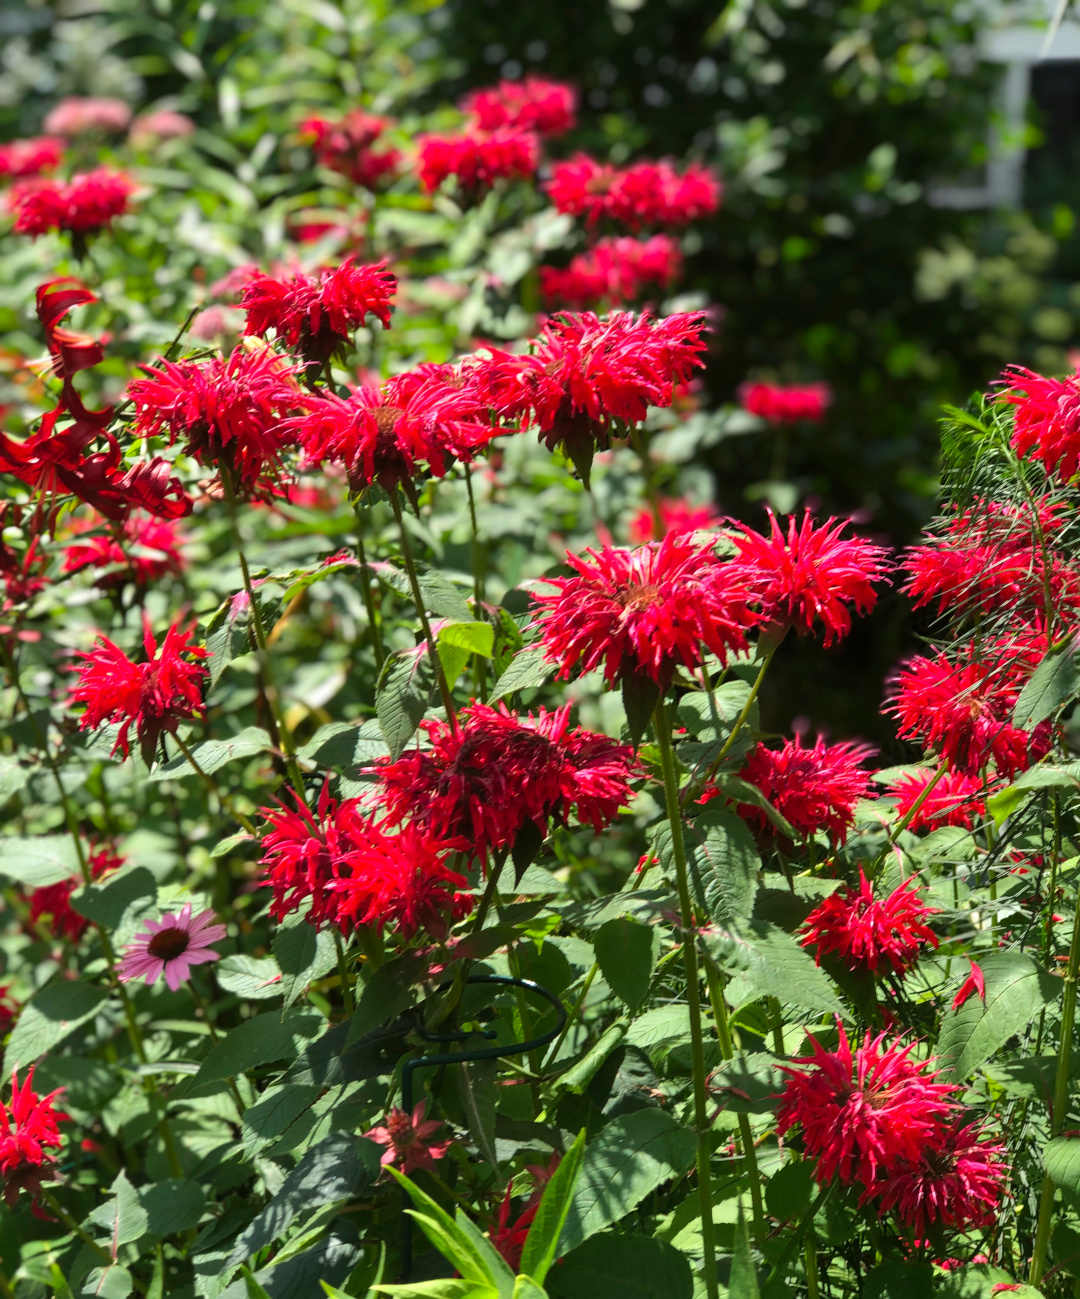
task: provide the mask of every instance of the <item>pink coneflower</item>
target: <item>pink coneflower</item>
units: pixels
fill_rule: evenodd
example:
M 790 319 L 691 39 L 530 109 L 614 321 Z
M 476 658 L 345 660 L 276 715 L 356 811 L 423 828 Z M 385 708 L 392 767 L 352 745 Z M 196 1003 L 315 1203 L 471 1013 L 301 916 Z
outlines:
M 419 1167 L 436 1173 L 434 1161 L 443 1157 L 451 1144 L 450 1140 L 435 1142 L 430 1139 L 443 1124 L 440 1120 L 424 1120 L 426 1102 L 421 1100 L 410 1115 L 394 1106 L 381 1123 L 362 1135 L 385 1148 L 380 1160 L 382 1167 L 395 1166 L 406 1176 Z
M 226 926 L 217 922 L 213 910 L 206 910 L 193 917 L 190 902 L 178 913 L 168 913 L 160 921 L 146 920 L 143 928 L 127 947 L 119 964 L 118 973 L 121 980 L 126 982 L 145 976 L 146 984 L 154 984 L 163 973 L 169 990 L 177 991 L 182 983 L 190 979 L 192 966 L 218 961 L 219 955 L 210 945 L 226 938 Z
M 801 945 L 815 949 L 815 960 L 819 965 L 823 956 L 834 952 L 850 970 L 862 969 L 876 975 L 885 969 L 900 975 L 913 964 L 924 944 L 938 946 L 938 939 L 924 921 L 937 910 L 925 905 L 918 896 L 919 879 L 916 875 L 903 882 L 885 898 L 875 898 L 873 884 L 860 869 L 859 887 L 847 886 L 828 896 L 806 919 Z

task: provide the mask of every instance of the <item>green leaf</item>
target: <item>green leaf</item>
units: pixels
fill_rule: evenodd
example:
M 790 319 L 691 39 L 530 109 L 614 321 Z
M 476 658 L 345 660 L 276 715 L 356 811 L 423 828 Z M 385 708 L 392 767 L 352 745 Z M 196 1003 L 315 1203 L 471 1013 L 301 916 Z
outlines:
M 749 1234 L 741 1200 L 740 1199 L 728 1291 L 729 1299 L 760 1299 L 760 1292 L 756 1272 L 751 1254 Z
M 525 1274 L 519 1274 L 515 1279 L 512 1295 L 512 1299 L 547 1299 L 547 1292 L 532 1278 Z
M 581 1130 L 545 1187 L 522 1252 L 521 1270 L 542 1285 L 552 1265 L 559 1256 L 558 1246 L 573 1199 L 585 1153 L 585 1131 Z
M 721 1064 L 710 1076 L 710 1089 L 724 1108 L 735 1112 L 762 1114 L 775 1110 L 779 1102 L 778 1091 L 783 1079 L 776 1069 L 777 1059 L 768 1052 L 743 1053 Z
M 660 693 L 659 685 L 644 672 L 627 672 L 622 679 L 621 693 L 631 743 L 635 749 L 639 746 L 652 718 Z
M 682 1176 L 694 1163 L 696 1144 L 693 1132 L 680 1126 L 666 1111 L 650 1108 L 617 1117 L 607 1124 L 586 1151 L 580 1178 L 564 1229 L 560 1249 L 568 1252 L 597 1232 L 621 1219 L 662 1183 L 674 1177 Z
M 436 635 L 436 642 L 448 681 L 453 681 L 473 654 L 490 659 L 494 649 L 494 628 L 488 621 L 453 622 L 442 627 Z M 457 668 L 450 674 L 455 663 Z
M 128 1269 L 117 1264 L 113 1264 L 103 1268 L 98 1267 L 91 1270 L 87 1275 L 80 1292 L 84 1296 L 92 1296 L 96 1299 L 127 1299 L 133 1288 L 133 1279 Z
M 410 1212 L 432 1242 L 454 1266 L 464 1280 L 483 1291 L 509 1296 L 512 1290 L 513 1277 L 504 1261 L 473 1227 L 471 1234 L 466 1228 L 468 1221 L 459 1212 L 453 1219 L 414 1183 L 390 1167 L 388 1171 L 419 1208 Z
M 268 733 L 260 727 L 248 727 L 229 739 L 210 739 L 192 748 L 191 752 L 201 769 L 209 776 L 230 762 L 250 757 L 261 752 L 272 751 L 274 747 Z M 156 768 L 146 779 L 150 781 L 173 780 L 196 776 L 196 772 L 184 754 L 180 753 Z
M 627 1033 L 627 1024 L 622 1021 L 617 1021 L 604 1032 L 598 1041 L 593 1044 L 581 1059 L 557 1078 L 554 1084 L 557 1090 L 582 1094 L 586 1089 L 607 1058 L 621 1045 Z
M 692 821 L 683 823 L 683 833 L 689 869 L 711 915 L 719 923 L 748 918 L 752 912 L 761 862 L 752 835 L 744 822 L 732 813 L 719 810 L 707 810 Z M 664 868 L 669 872 L 674 870 L 670 825 L 665 821 L 657 830 L 654 846 Z
M 27 891 L 81 876 L 73 840 L 68 835 L 50 835 L 33 838 L 0 838 L 0 875 L 9 881 L 23 886 Z
M 286 1178 L 279 1191 L 238 1238 L 225 1266 L 230 1267 L 254 1255 L 265 1246 L 282 1236 L 297 1215 L 325 1205 L 336 1203 L 367 1192 L 373 1187 L 380 1173 L 380 1150 L 374 1143 L 343 1132 L 333 1132 L 307 1151 L 299 1163 Z
M 212 859 L 228 855 L 233 849 L 246 842 L 254 843 L 258 842 L 246 831 L 240 831 L 221 840 L 209 851 Z
M 20 765 L 17 759 L 5 756 L 0 758 L 0 805 L 4 804 L 25 786 L 31 774 L 31 769 Z
M 728 1000 L 737 1006 L 749 1000 L 769 996 L 791 1005 L 815 1011 L 838 1013 L 841 1005 L 825 974 L 793 936 L 769 922 L 752 920 L 732 925 L 716 933 L 706 935 L 702 941 L 712 957 L 728 972 L 736 976 L 728 986 Z
M 85 1222 L 104 1229 L 107 1234 L 107 1246 L 114 1260 L 117 1258 L 120 1247 L 140 1238 L 148 1229 L 148 1214 L 125 1172 L 121 1170 L 110 1188 L 110 1198 L 91 1212 Z
M 95 1015 L 109 998 L 107 989 L 94 987 L 78 980 L 59 978 L 46 985 L 25 1005 L 8 1042 L 4 1058 L 4 1077 L 10 1077 L 12 1071 L 35 1061 Z
M 693 1299 L 693 1278 L 689 1262 L 685 1255 L 666 1241 L 641 1235 L 604 1232 L 592 1237 L 564 1259 L 554 1280 L 554 1299 L 604 1299 L 608 1296 L 617 1296 L 621 1299 Z
M 241 954 L 226 956 L 214 966 L 215 978 L 221 988 L 246 1000 L 276 998 L 282 994 L 282 973 L 277 961 L 271 958 L 257 958 Z
M 325 1028 L 326 1021 L 317 1011 L 293 1008 L 283 1015 L 274 1011 L 255 1016 L 233 1029 L 209 1051 L 193 1080 L 193 1086 L 198 1086 L 236 1076 L 259 1065 L 293 1057 L 297 1054 L 300 1042 L 314 1038 Z
M 241 1133 L 245 1157 L 249 1158 L 286 1131 L 292 1122 L 312 1106 L 320 1094 L 320 1088 L 314 1085 L 287 1082 L 270 1087 L 262 1093 L 257 1102 L 246 1109 L 243 1115 Z
M 381 730 L 393 760 L 399 757 L 415 732 L 429 705 L 436 682 L 436 676 L 426 644 L 412 650 L 400 651 L 385 661 L 376 691 L 376 710 Z
M 497 1061 L 491 1060 L 460 1064 L 457 1068 L 458 1092 L 468 1129 L 479 1152 L 492 1167 L 497 1170 L 499 1162 L 495 1146 L 495 1126 L 497 1091 L 496 1085 Z
M 388 960 L 374 971 L 363 986 L 349 1029 L 346 1046 L 351 1045 L 410 1006 L 415 998 L 419 982 L 427 968 L 427 962 L 416 953 L 410 952 Z
M 107 877 L 104 881 L 84 886 L 71 895 L 70 902 L 73 910 L 110 931 L 119 928 L 126 913 L 140 902 L 144 903 L 143 909 L 148 909 L 157 899 L 157 883 L 150 871 L 140 865 Z
M 246 1265 L 241 1267 L 241 1275 L 245 1284 L 248 1299 L 270 1299 L 272 1298 Z
M 467 623 L 473 618 L 466 598 L 457 586 L 444 575 L 434 570 L 428 570 L 418 576 L 419 586 L 427 611 L 454 622 Z M 402 596 L 412 601 L 413 597 L 408 575 L 394 565 L 386 562 L 378 562 L 368 565 L 377 577 Z
M 543 645 L 538 643 L 527 647 L 519 652 L 512 660 L 498 679 L 490 697 L 492 702 L 519 691 L 543 686 L 555 670 L 555 665 L 547 662 L 545 658 Z
M 147 1229 L 150 1233 L 161 1236 L 169 1236 L 188 1230 L 197 1226 L 204 1210 L 205 1198 L 202 1190 L 196 1182 L 184 1179 L 171 1179 L 140 1189 L 139 1196 L 147 1217 Z
M 1062 983 L 1048 974 L 1031 958 L 1016 950 L 991 952 L 980 961 L 985 981 L 985 1000 L 976 995 L 968 998 L 958 1010 L 945 1009 L 937 1048 L 937 1059 L 943 1082 L 964 1082 L 1009 1038 L 1022 1031 L 1037 1013 L 1060 995 Z
M 594 935 L 595 955 L 602 974 L 616 995 L 625 1003 L 632 1014 L 636 1014 L 647 996 L 660 947 L 660 934 L 656 927 L 643 924 L 624 916 L 612 919 L 601 925 Z
M 814 1165 L 812 1160 L 800 1159 L 787 1164 L 772 1175 L 766 1186 L 765 1193 L 766 1205 L 770 1214 L 783 1222 L 790 1222 L 800 1218 L 809 1207 L 814 1194 Z
M 1080 1190 L 1080 1138 L 1068 1137 L 1058 1137 L 1048 1142 L 1043 1152 L 1043 1162 L 1046 1173 L 1057 1186 L 1074 1193 Z
M 292 923 L 278 928 L 274 934 L 273 951 L 282 972 L 281 990 L 284 995 L 285 1009 L 292 1005 L 312 981 L 321 977 L 334 968 L 337 962 L 336 947 L 333 933 L 328 929 L 319 930 L 300 917 Z
M 1049 650 L 1021 691 L 1013 711 L 1013 725 L 1030 731 L 1041 722 L 1057 713 L 1060 708 L 1080 691 L 1080 674 L 1076 662 L 1076 644 L 1071 641 L 1065 645 Z

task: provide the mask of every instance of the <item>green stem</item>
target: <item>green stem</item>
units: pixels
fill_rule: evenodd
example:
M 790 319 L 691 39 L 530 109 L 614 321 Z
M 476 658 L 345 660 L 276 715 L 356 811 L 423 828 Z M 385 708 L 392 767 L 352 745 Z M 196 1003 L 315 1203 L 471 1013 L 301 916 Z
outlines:
M 208 790 L 214 794 L 229 813 L 253 838 L 258 839 L 259 834 L 254 825 L 246 816 L 235 808 L 231 796 L 221 789 L 214 777 L 201 767 L 188 745 L 174 732 L 172 738 L 189 764 L 200 778 Z
M 720 765 L 731 749 L 734 742 L 746 722 L 763 683 L 768 669 L 778 647 L 774 645 L 766 652 L 748 697 L 736 720 L 731 732 L 707 771 L 705 778 L 706 785 L 713 778 Z
M 599 971 L 599 964 L 594 962 L 585 979 L 580 994 L 565 1023 L 560 1033 L 553 1044 L 543 1065 L 540 1073 L 546 1073 L 555 1061 L 562 1046 L 572 1026 L 580 1015 L 592 985 Z
M 804 1245 L 804 1253 L 808 1299 L 818 1299 L 819 1294 L 816 1240 L 811 1224 Z
M 86 1232 L 49 1191 L 41 1187 L 40 1194 L 41 1198 L 47 1206 L 64 1225 L 75 1235 L 79 1238 L 102 1260 L 109 1266 L 113 1265 L 115 1261 L 107 1249 Z
M 351 1017 L 354 1009 L 353 993 L 349 978 L 345 949 L 339 932 L 334 928 L 333 933 L 337 959 L 337 963 L 341 984 L 344 1007 L 346 1014 Z
M 361 578 L 362 594 L 369 622 L 369 627 L 375 659 L 377 675 L 381 673 L 385 657 L 381 628 L 381 622 L 375 605 L 372 584 L 374 576 L 367 563 L 363 537 L 363 520 L 361 503 L 358 498 L 354 503 L 354 511 L 357 522 L 357 553 L 361 568 Z
M 713 1219 L 707 1091 L 694 917 L 683 837 L 679 792 L 669 725 L 664 699 L 662 694 L 655 707 L 654 728 L 661 759 L 666 803 L 679 898 L 691 1039 L 695 1121 L 697 1141 L 697 1168 L 704 1260 L 704 1278 L 708 1299 L 718 1299 L 715 1231 Z
M 474 617 L 479 620 L 483 618 L 485 589 L 484 554 L 480 544 L 478 525 L 472 479 L 472 469 L 470 464 L 465 464 L 464 470 L 471 525 L 471 551 L 474 581 Z M 482 655 L 474 655 L 474 661 L 476 674 L 477 692 L 482 702 L 487 700 L 486 664 Z

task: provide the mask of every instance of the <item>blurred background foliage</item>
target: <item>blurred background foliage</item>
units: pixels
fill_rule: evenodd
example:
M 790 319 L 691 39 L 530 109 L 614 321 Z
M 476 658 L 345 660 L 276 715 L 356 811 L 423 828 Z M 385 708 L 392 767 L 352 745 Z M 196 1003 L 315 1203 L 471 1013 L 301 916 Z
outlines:
M 782 435 L 718 417 L 700 419 L 688 448 L 672 458 L 670 488 L 714 497 L 724 511 L 760 523 L 763 502 L 848 513 L 895 546 L 908 543 L 932 511 L 936 488 L 938 408 L 986 387 L 1009 361 L 1056 373 L 1066 369 L 1080 311 L 1080 243 L 1071 121 L 1078 64 L 1059 64 L 1043 104 L 1030 104 L 1024 141 L 1030 148 L 1022 207 L 962 209 L 934 201 L 935 187 L 982 183 L 1002 70 L 979 59 L 979 39 L 994 13 L 958 0 L 625 0 L 510 5 L 503 0 L 276 0 L 166 0 L 45 3 L 8 0 L 0 13 L 0 136 L 33 135 L 48 109 L 66 94 L 116 95 L 138 109 L 169 106 L 191 115 L 200 127 L 193 139 L 164 144 L 138 173 L 172 209 L 173 242 L 140 248 L 155 293 L 140 335 L 135 288 L 126 338 L 135 347 L 156 344 L 151 321 L 178 317 L 205 268 L 286 256 L 289 214 L 312 206 L 348 204 L 339 178 L 315 171 L 294 129 L 312 111 L 362 105 L 397 117 L 403 136 L 454 122 L 448 109 L 467 89 L 533 71 L 576 83 L 581 93 L 580 127 L 559 145 L 622 161 L 639 156 L 697 157 L 715 166 L 725 178 L 723 210 L 685 237 L 687 305 L 714 304 L 718 325 L 703 407 L 722 413 L 745 378 L 829 381 L 836 396 L 823 425 Z M 877 711 L 887 673 L 918 636 L 902 597 L 891 593 L 837 653 L 789 642 L 764 706 L 767 725 L 864 735 L 892 751 L 891 730 Z M 27 294 L 13 279 L 40 275 L 42 250 L 23 245 L 5 255 L 0 322 L 17 333 Z M 486 242 L 489 279 L 520 254 L 480 221 L 442 214 L 448 240 Z M 417 355 L 441 359 L 456 342 L 437 297 L 414 322 Z M 402 238 L 423 245 L 430 201 L 405 193 L 387 201 Z M 197 151 L 200 167 L 171 168 L 169 148 Z M 497 337 L 501 318 L 478 309 L 472 327 Z M 533 232 L 535 245 L 558 249 L 565 227 Z M 800 719 L 811 676 L 815 716 Z M 476 255 L 457 247 L 458 265 Z

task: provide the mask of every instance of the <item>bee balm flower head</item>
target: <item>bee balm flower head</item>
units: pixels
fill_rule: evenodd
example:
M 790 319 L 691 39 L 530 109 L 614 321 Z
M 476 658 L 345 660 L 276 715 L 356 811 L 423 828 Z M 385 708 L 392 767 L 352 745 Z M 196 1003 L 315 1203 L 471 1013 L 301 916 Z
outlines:
M 885 898 L 876 899 L 873 884 L 860 869 L 859 888 L 847 886 L 828 896 L 806 919 L 801 945 L 815 949 L 815 960 L 819 965 L 823 956 L 834 953 L 851 970 L 861 969 L 875 975 L 888 971 L 900 975 L 915 962 L 923 945 L 938 946 L 938 939 L 924 921 L 937 909 L 929 907 L 917 896 L 919 883 L 916 875 L 904 881 Z
M 58 1124 L 68 1117 L 54 1108 L 53 1103 L 59 1089 L 44 1097 L 39 1096 L 32 1090 L 33 1072 L 32 1067 L 21 1086 L 15 1072 L 12 1076 L 12 1096 L 8 1105 L 0 1100 L 0 1183 L 7 1206 L 14 1209 L 20 1190 L 25 1190 L 34 1198 L 40 1193 L 42 1183 L 55 1180 L 53 1170 L 57 1159 L 48 1152 L 62 1145 Z

